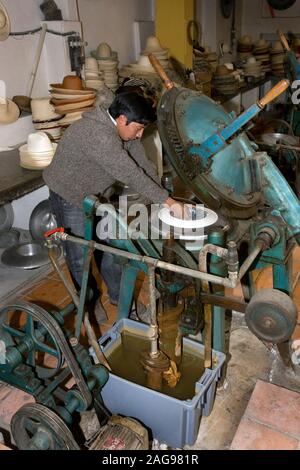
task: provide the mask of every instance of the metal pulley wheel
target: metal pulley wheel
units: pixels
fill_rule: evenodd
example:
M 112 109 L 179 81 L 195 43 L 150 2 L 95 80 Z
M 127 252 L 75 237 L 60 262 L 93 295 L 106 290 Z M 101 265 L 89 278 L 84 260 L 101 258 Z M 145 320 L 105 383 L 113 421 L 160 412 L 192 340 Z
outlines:
M 74 438 L 71 432 L 67 426 L 58 415 L 48 408 L 40 404 L 27 404 L 22 407 L 13 415 L 11 423 L 11 430 L 13 438 L 19 450 L 79 450 L 79 447 Z
M 0 339 L 4 340 L 6 347 L 13 346 L 18 347 L 21 343 L 24 344 L 24 349 L 23 354 L 26 359 L 26 364 L 35 368 L 38 378 L 49 378 L 57 374 L 63 364 L 63 358 L 60 347 L 54 335 L 49 326 L 44 323 L 39 316 L 39 311 L 44 309 L 28 302 L 18 302 L 20 303 L 10 304 L 0 309 Z M 48 363 L 51 356 L 51 367 L 45 363 L 47 359 Z
M 278 290 L 272 289 L 264 289 L 254 294 L 249 303 L 246 309 L 245 316 L 245 320 L 250 331 L 261 340 L 268 343 L 279 344 L 288 340 L 291 336 L 295 328 L 297 320 L 297 310 L 295 305 L 291 298 L 286 294 Z

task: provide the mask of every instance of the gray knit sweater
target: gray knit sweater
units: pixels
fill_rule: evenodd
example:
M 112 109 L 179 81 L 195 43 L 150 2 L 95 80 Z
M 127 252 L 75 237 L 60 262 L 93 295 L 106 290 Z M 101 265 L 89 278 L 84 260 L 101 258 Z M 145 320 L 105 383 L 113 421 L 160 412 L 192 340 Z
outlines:
M 58 146 L 54 157 L 51 163 L 43 172 L 43 178 L 48 187 L 67 201 L 81 207 L 84 196 L 102 194 L 114 183 L 118 181 L 128 186 L 147 198 L 154 203 L 164 202 L 168 197 L 168 193 L 161 187 L 152 163 L 147 158 L 140 140 L 124 142 L 120 139 L 116 128 L 105 108 L 97 106 L 93 111 L 84 113 L 82 119 L 72 124 L 65 132 Z

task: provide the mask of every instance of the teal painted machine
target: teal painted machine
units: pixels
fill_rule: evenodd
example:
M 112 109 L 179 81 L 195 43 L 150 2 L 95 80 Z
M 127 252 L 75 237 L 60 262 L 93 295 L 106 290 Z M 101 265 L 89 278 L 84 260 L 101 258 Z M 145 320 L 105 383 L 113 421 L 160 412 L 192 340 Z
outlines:
M 300 243 L 300 202 L 266 152 L 257 152 L 255 144 L 250 141 L 242 127 L 267 104 L 284 91 L 288 85 L 287 81 L 280 82 L 259 102 L 252 106 L 237 118 L 233 115 L 227 113 L 210 98 L 191 90 L 175 88 L 162 76 L 169 90 L 163 95 L 158 112 L 158 122 L 160 135 L 170 163 L 185 185 L 193 191 L 196 201 L 201 202 L 218 213 L 221 226 L 226 226 L 226 241 L 234 241 L 238 247 L 239 259 L 243 263 L 239 272 L 239 278 L 243 284 L 245 296 L 250 301 L 245 309 L 247 326 L 265 343 L 281 343 L 279 348 L 288 365 L 289 350 L 288 340 L 295 326 L 296 318 L 296 309 L 290 298 L 284 306 L 282 293 L 291 295 L 291 256 L 294 245 Z M 261 301 L 263 297 L 259 293 L 259 302 L 249 275 L 253 269 L 260 268 L 272 265 L 273 275 L 273 290 L 266 292 L 266 302 Z M 224 351 L 224 310 L 218 297 L 218 305 L 214 305 L 213 348 Z M 222 262 L 214 266 L 215 259 L 211 259 L 213 271 L 222 274 Z M 160 74 L 155 58 L 149 58 Z M 252 305 L 259 314 L 253 314 Z
M 101 389 L 107 381 L 109 365 L 105 361 L 86 313 L 86 301 L 89 295 L 87 286 L 92 254 L 95 249 L 110 252 L 123 267 L 123 271 L 117 318 L 127 318 L 130 314 L 137 277 L 142 272 L 148 275 L 150 299 L 151 352 L 143 357 L 143 365 L 149 372 L 149 387 L 158 390 L 163 373 L 171 362 L 180 364 L 180 343 L 182 336 L 202 331 L 205 349 L 204 362 L 206 370 L 212 368 L 211 349 L 225 351 L 225 309 L 245 312 L 248 327 L 265 343 L 277 344 L 282 355 L 288 361 L 288 343 L 296 323 L 297 311 L 289 295 L 291 290 L 290 276 L 291 254 L 295 243 L 300 243 L 300 206 L 298 200 L 276 167 L 265 152 L 257 152 L 241 128 L 273 97 L 287 87 L 288 83 L 284 82 L 263 101 L 257 103 L 238 118 L 228 114 L 212 100 L 194 91 L 170 86 L 162 98 L 158 108 L 158 126 L 167 157 L 179 177 L 194 193 L 193 205 L 199 201 L 219 215 L 219 222 L 213 225 L 207 234 L 207 242 L 199 252 L 191 253 L 179 240 L 151 240 L 145 235 L 136 240 L 130 239 L 130 231 L 119 213 L 109 204 L 101 208 L 111 212 L 123 234 L 129 233 L 129 238 L 122 236 L 106 245 L 96 243 L 92 238 L 94 217 L 102 204 L 94 197 L 86 198 L 83 205 L 86 218 L 85 239 L 71 236 L 60 229 L 46 235 L 50 258 L 71 296 L 73 303 L 60 312 L 49 312 L 36 305 L 24 302 L 15 302 L 0 309 L 0 339 L 5 350 L 5 360 L 0 363 L 0 380 L 26 391 L 35 397 L 38 404 L 18 411 L 12 421 L 13 435 L 20 448 L 51 449 L 80 448 L 69 429 L 78 413 L 93 408 L 101 421 L 107 412 L 101 398 Z M 55 243 L 60 240 L 78 243 L 84 247 L 85 258 L 83 282 L 80 293 L 76 293 L 59 267 L 52 250 Z M 226 288 L 233 288 L 255 268 L 272 265 L 273 271 L 273 288 L 255 293 L 251 282 L 245 283 L 246 301 L 242 302 L 227 296 Z M 86 331 L 90 346 L 94 349 L 99 364 L 94 364 L 86 348 L 79 343 L 82 326 Z M 39 353 L 52 358 L 51 366 L 41 366 L 37 359 Z M 75 309 L 75 328 L 69 328 L 65 319 Z M 65 380 L 74 379 L 74 385 L 68 392 L 64 387 Z

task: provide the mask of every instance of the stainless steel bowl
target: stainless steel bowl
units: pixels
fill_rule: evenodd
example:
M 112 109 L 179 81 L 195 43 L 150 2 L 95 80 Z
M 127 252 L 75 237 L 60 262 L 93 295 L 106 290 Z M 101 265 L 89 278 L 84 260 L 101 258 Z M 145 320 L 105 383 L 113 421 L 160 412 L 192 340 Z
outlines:
M 299 138 L 291 135 L 279 133 L 267 133 L 259 136 L 258 139 L 265 144 L 270 146 L 274 146 L 280 144 L 291 146 L 299 146 Z
M 50 204 L 49 200 L 44 200 L 39 203 L 34 209 L 30 217 L 29 223 L 29 227 L 30 233 L 33 239 L 40 241 L 44 240 L 44 233 L 57 227 L 56 219 L 54 215 L 51 211 Z
M 48 250 L 42 243 L 36 241 L 34 242 L 28 242 L 13 246 L 5 250 L 2 255 L 1 259 L 4 264 L 11 267 L 15 267 L 25 269 L 32 269 L 40 267 L 49 263 Z M 57 247 L 55 249 L 57 257 L 61 254 L 61 249 Z

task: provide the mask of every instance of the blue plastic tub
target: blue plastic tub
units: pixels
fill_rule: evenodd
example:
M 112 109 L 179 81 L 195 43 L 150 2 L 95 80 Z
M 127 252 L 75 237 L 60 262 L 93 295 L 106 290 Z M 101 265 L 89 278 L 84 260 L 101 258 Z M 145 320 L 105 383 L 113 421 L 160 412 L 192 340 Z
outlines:
M 161 443 L 165 443 L 172 448 L 181 448 L 186 445 L 193 445 L 197 438 L 202 414 L 207 417 L 213 408 L 216 386 L 221 374 L 222 366 L 225 360 L 225 354 L 213 350 L 213 358 L 214 366 L 213 370 L 206 370 L 195 384 L 195 396 L 190 400 L 182 401 L 121 378 L 111 373 L 108 381 L 102 390 L 102 397 L 106 406 L 113 413 L 135 418 L 152 430 L 153 436 Z M 148 325 L 127 319 L 123 319 L 117 322 L 99 341 L 100 346 L 108 359 L 113 350 L 120 344 L 122 330 L 147 337 Z M 183 349 L 192 350 L 193 354 L 203 358 L 205 346 L 195 341 L 183 339 Z

